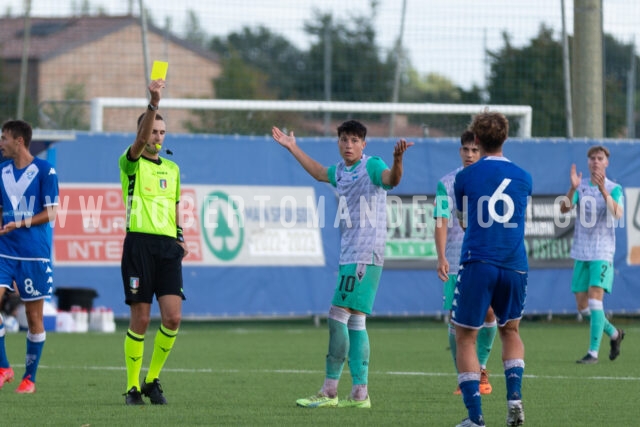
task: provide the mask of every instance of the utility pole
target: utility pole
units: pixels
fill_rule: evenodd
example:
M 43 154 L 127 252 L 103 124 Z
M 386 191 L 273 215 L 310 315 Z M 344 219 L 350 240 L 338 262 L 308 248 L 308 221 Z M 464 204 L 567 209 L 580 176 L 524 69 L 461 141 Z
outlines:
M 604 138 L 604 99 L 603 66 L 602 8 L 602 0 L 574 0 L 574 62 L 572 68 L 574 86 L 573 91 L 574 131 L 576 136 L 591 138 Z
M 636 65 L 635 44 L 635 40 L 633 40 L 630 49 L 631 51 L 630 68 L 627 75 L 627 137 L 631 139 L 635 139 L 635 99 L 636 77 Z
M 401 22 L 400 33 L 396 45 L 396 65 L 392 98 L 392 103 L 398 103 L 399 97 L 399 90 L 401 70 L 403 65 L 403 38 L 406 10 L 406 0 L 403 0 L 402 7 Z M 391 113 L 390 118 L 390 126 L 389 137 L 395 137 L 395 113 Z
M 571 89 L 570 66 L 568 39 L 566 28 L 565 9 L 565 1 L 561 0 L 562 31 L 563 62 L 563 74 L 565 98 L 566 131 L 566 137 L 570 139 L 573 138 L 573 121 L 572 98 Z
M 333 19 L 331 18 L 325 22 L 323 35 L 324 41 L 324 89 L 325 101 L 331 101 L 332 93 L 331 87 L 332 83 L 332 43 Z M 330 126 L 331 122 L 331 112 L 327 111 L 324 114 L 324 136 L 331 136 Z
M 21 62 L 21 66 L 19 88 L 18 101 L 16 115 L 16 119 L 24 119 L 24 114 L 27 82 L 28 78 L 28 64 L 30 40 L 31 28 L 30 14 L 31 12 L 31 0 L 25 0 L 25 7 L 23 41 L 23 46 Z

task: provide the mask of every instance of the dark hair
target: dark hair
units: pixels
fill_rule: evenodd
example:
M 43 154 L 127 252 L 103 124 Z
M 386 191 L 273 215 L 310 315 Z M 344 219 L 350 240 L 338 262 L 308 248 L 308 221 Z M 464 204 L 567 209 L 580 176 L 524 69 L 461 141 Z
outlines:
M 21 137 L 23 138 L 25 147 L 28 149 L 32 138 L 32 128 L 30 124 L 25 121 L 21 120 L 7 120 L 2 126 L 2 132 L 8 131 L 14 139 Z
M 337 129 L 338 134 L 339 138 L 342 134 L 354 135 L 364 140 L 366 139 L 367 129 L 363 124 L 358 121 L 354 120 L 350 120 L 342 123 Z
M 468 130 L 465 130 L 460 137 L 461 145 L 464 145 L 469 143 L 473 143 L 475 142 L 475 138 L 474 133 Z
M 137 121 L 137 126 L 139 127 L 141 123 L 144 116 L 145 116 L 146 112 L 140 115 Z M 155 120 L 159 120 L 164 121 L 163 117 L 158 113 L 156 111 Z
M 509 124 L 507 119 L 502 113 L 496 112 L 492 112 L 487 109 L 476 115 L 468 128 L 476 137 L 479 144 L 485 152 L 490 153 L 498 152 L 507 138 L 509 130 Z

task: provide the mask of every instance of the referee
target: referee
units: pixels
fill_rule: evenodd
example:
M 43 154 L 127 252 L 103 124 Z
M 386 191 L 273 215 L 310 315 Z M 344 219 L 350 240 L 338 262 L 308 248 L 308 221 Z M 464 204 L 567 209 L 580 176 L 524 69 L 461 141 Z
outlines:
M 183 293 L 182 260 L 188 253 L 179 222 L 180 171 L 176 163 L 159 156 L 166 133 L 166 125 L 161 115 L 157 113 L 162 90 L 165 86 L 164 79 L 156 79 L 149 84 L 150 101 L 147 111 L 139 117 L 136 139 L 119 159 L 120 174 L 123 196 L 126 208 L 126 236 L 124 241 L 121 268 L 126 303 L 130 308 L 130 321 L 124 344 L 127 375 L 127 390 L 124 396 L 127 405 L 145 405 L 142 395 L 147 396 L 152 404 L 167 404 L 159 379 L 160 373 L 173 347 L 181 320 L 182 302 L 185 298 Z M 144 338 L 150 322 L 150 312 L 154 294 L 158 302 L 161 316 L 161 324 L 155 335 L 153 350 L 146 378 L 140 381 L 140 374 L 143 362 Z

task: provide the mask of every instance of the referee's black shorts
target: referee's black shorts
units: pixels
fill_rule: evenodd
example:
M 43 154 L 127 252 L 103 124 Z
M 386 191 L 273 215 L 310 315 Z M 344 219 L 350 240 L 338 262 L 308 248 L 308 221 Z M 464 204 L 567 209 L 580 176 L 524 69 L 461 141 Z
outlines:
M 173 237 L 163 236 L 142 233 L 128 232 L 124 241 L 121 268 L 126 304 L 137 302 L 152 303 L 154 294 L 157 298 L 164 295 L 178 295 L 184 300 L 182 272 L 182 261 L 184 250 Z

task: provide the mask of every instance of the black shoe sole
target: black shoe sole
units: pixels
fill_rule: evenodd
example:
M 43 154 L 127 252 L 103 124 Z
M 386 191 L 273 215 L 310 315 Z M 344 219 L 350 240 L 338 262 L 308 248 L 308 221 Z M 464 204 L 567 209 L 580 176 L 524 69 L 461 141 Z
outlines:
M 612 361 L 616 359 L 620 354 L 620 349 L 621 343 L 623 340 L 625 336 L 625 332 L 622 330 L 618 330 L 619 334 L 619 335 L 618 339 L 611 341 L 616 343 L 615 346 L 615 352 L 613 348 L 612 348 L 609 355 L 609 359 Z

